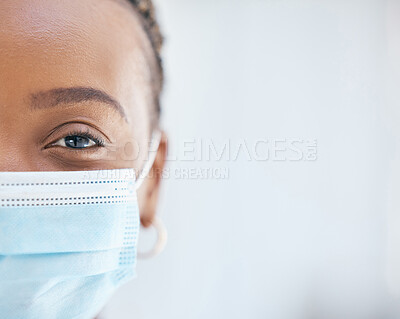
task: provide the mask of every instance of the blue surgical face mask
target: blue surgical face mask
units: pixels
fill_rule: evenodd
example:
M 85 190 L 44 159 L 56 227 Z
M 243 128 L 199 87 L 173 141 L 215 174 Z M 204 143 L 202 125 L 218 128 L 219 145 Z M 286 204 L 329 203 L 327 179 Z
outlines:
M 73 172 L 0 172 L 0 317 L 11 319 L 68 318 L 91 319 L 95 317 L 116 289 L 135 276 L 136 252 L 140 219 L 136 191 L 148 169 L 144 170 L 136 182 L 134 169 Z

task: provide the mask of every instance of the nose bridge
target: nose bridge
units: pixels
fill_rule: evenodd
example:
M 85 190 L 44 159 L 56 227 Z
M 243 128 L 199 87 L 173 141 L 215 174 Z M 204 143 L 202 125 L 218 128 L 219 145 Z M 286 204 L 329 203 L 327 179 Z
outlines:
M 2 107 L 0 105 L 0 160 L 0 171 L 8 171 L 12 162 L 10 156 L 10 155 L 7 149 L 8 147 L 8 143 L 7 138 L 8 140 L 7 132 L 9 129 L 9 120 Z
M 16 158 L 11 157 L 7 157 L 3 156 L 0 155 L 0 172 L 11 171 L 26 171 L 26 167 L 25 169 L 23 169 L 24 165 L 21 165 L 20 161 L 14 160 Z
M 26 146 L 24 146 L 22 142 L 23 136 L 21 130 L 23 130 L 25 126 L 18 127 L 16 118 L 10 118 L 1 114 L 0 117 L 0 171 L 27 171 L 32 169 L 33 160 Z
M 39 163 L 35 159 L 29 152 L 29 150 L 19 147 L 15 145 L 10 147 L 9 145 L 5 144 L 0 144 L 0 172 L 11 171 L 34 171 L 38 170 Z
M 0 171 L 20 171 L 29 170 L 29 163 L 24 159 L 28 156 L 23 156 L 23 151 L 21 147 L 17 147 L 17 145 L 10 143 L 9 139 L 5 138 L 1 129 L 0 132 L 0 140 L 4 142 L 0 142 Z
M 38 121 L 30 112 L 23 97 L 27 95 L 20 92 L 6 92 L 0 88 L 0 171 L 38 171 L 42 164 L 36 143 L 36 126 L 33 124 Z

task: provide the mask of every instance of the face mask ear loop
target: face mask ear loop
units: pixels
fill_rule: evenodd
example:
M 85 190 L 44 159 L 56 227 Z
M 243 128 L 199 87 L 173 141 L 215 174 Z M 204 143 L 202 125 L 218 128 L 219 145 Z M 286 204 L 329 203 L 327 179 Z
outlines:
M 153 132 L 152 137 L 150 144 L 148 158 L 136 181 L 136 189 L 137 191 L 149 173 L 154 163 L 160 143 L 161 139 L 161 132 L 157 130 Z

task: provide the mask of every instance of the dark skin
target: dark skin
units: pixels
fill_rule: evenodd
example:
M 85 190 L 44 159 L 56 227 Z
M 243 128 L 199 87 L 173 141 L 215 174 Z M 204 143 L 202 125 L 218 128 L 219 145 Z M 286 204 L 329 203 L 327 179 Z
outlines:
M 154 110 L 154 79 L 156 72 L 156 60 L 149 41 L 136 14 L 124 2 L 116 0 L 70 0 L 66 1 L 44 0 L 1 0 L 0 5 L 0 140 L 0 171 L 61 171 L 129 168 L 142 169 L 148 155 L 148 146 L 154 124 L 151 120 Z M 160 182 L 160 172 L 164 166 L 167 148 L 166 138 L 164 133 L 152 170 L 138 191 L 142 225 L 150 226 L 156 211 Z

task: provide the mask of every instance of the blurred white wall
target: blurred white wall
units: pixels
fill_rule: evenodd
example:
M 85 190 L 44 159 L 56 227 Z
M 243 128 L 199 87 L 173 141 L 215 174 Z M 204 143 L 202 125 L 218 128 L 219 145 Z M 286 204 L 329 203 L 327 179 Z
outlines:
M 159 15 L 166 36 L 165 63 L 167 85 L 163 100 L 164 124 L 170 138 L 169 178 L 165 178 L 160 213 L 169 231 L 169 244 L 161 255 L 151 260 L 139 260 L 137 278 L 119 291 L 104 311 L 103 318 L 178 319 L 249 318 L 253 319 L 400 318 L 398 307 L 400 287 L 400 240 L 399 195 L 400 187 L 398 105 L 400 53 L 398 20 L 400 9 L 396 1 L 348 0 L 157 0 Z M 218 159 L 203 153 L 199 146 L 212 141 L 220 152 L 228 140 L 234 150 L 241 145 L 249 146 L 250 159 L 245 151 Z M 180 178 L 184 169 L 215 167 L 230 174 L 224 179 Z M 299 153 L 284 149 L 296 139 L 302 159 L 294 160 Z M 317 158 L 311 153 L 316 146 Z

